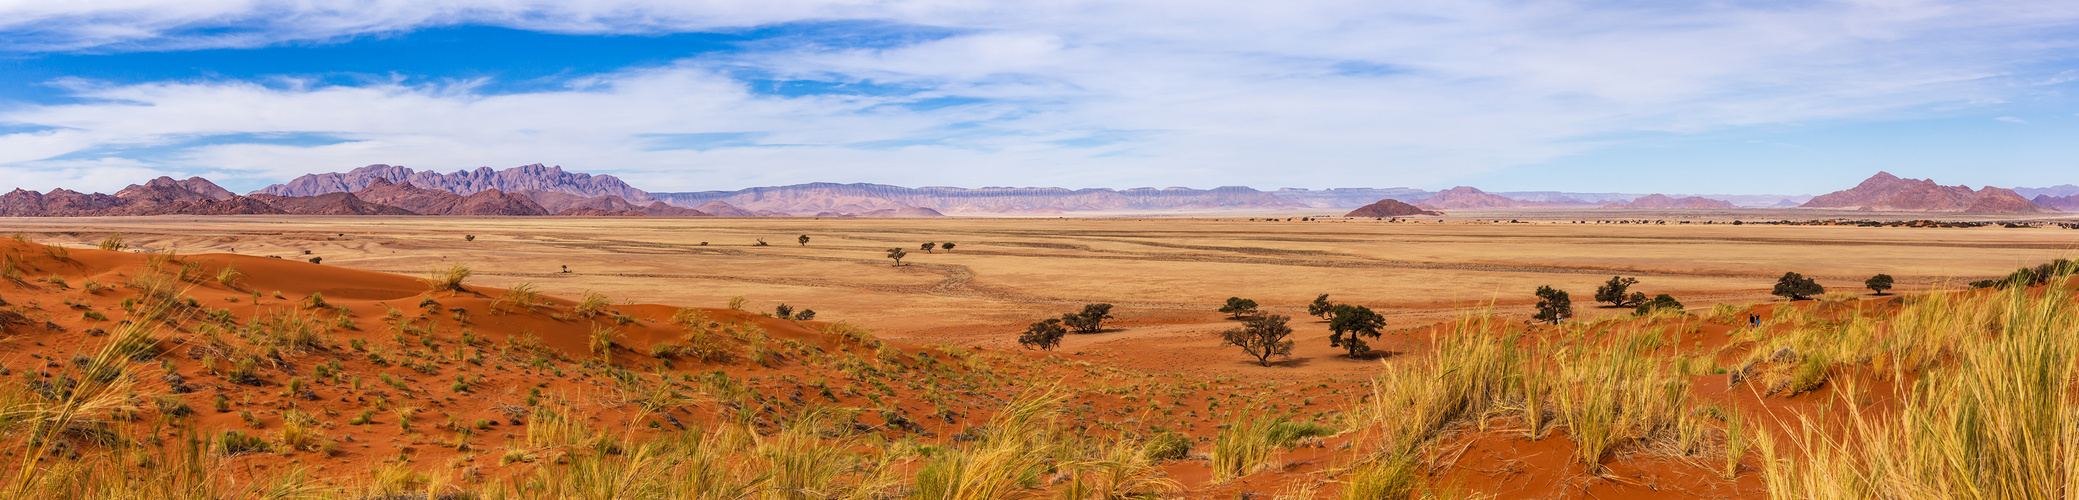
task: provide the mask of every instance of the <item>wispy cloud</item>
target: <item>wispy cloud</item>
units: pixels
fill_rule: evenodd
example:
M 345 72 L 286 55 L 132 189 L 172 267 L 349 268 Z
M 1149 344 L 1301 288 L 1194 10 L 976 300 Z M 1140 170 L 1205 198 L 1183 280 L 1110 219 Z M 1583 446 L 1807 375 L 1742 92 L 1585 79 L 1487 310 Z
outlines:
M 817 180 L 937 184 L 1170 185 L 1182 182 L 1276 186 L 1421 185 L 1610 146 L 1613 136 L 1644 131 L 1686 133 L 1759 125 L 1909 114 L 1934 106 L 1965 107 L 2057 91 L 2030 83 L 2059 79 L 2069 68 L 2045 67 L 2074 46 L 2079 5 L 2053 2 L 1829 2 L 1783 5 L 1538 2 L 1076 2 L 1004 3 L 963 1 L 565 2 L 468 0 L 269 3 L 218 1 L 0 2 L 0 44 L 13 51 L 150 51 L 322 41 L 456 24 L 484 24 L 563 33 L 630 34 L 744 29 L 842 21 L 876 23 L 857 38 L 789 36 L 784 28 L 734 51 L 562 80 L 560 88 L 490 94 L 468 82 L 414 85 L 392 81 L 352 85 L 230 80 L 68 84 L 77 104 L 18 104 L 0 112 L 0 150 L 0 169 L 39 172 L 23 180 L 110 189 L 132 170 L 207 172 L 256 180 L 384 162 L 436 168 L 545 162 L 624 175 L 655 189 L 706 189 Z M 328 141 L 193 141 L 240 134 L 310 134 Z

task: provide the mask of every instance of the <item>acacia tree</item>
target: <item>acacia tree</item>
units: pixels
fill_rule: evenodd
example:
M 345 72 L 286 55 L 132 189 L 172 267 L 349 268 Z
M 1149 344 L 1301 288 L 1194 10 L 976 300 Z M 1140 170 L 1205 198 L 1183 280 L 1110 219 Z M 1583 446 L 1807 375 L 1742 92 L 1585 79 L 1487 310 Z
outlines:
M 945 242 L 940 245 L 940 248 L 950 251 L 955 248 L 955 243 L 951 242 Z
M 920 249 L 926 250 L 928 254 L 929 253 L 935 253 L 932 249 L 936 248 L 936 244 L 932 242 L 925 242 L 920 245 Z
M 1052 350 L 1058 347 L 1067 330 L 1063 327 L 1061 319 L 1048 319 L 1030 325 L 1027 331 L 1021 334 L 1018 339 L 1019 344 L 1028 349 Z
M 797 240 L 801 246 L 805 246 L 810 240 L 810 236 L 806 235 L 800 235 Z
M 1541 286 L 1535 292 L 1536 296 L 1540 299 L 1536 306 L 1537 312 L 1533 317 L 1534 320 L 1556 324 L 1573 315 L 1570 298 L 1567 292 L 1547 286 Z
M 1381 336 L 1380 328 L 1384 327 L 1384 318 L 1366 307 L 1346 304 L 1338 304 L 1332 309 L 1329 327 L 1332 333 L 1330 337 L 1332 347 L 1344 347 L 1350 357 L 1356 357 L 1361 353 L 1370 351 L 1370 347 L 1360 337 L 1377 338 Z
M 1108 313 L 1114 306 L 1108 303 L 1099 303 L 1095 304 L 1087 304 L 1080 313 L 1065 313 L 1059 321 L 1064 325 L 1082 334 L 1092 334 L 1101 332 L 1103 320 L 1114 318 Z
M 1871 290 L 1877 295 L 1885 295 L 1887 290 L 1893 288 L 1894 282 L 1894 278 L 1887 274 L 1878 274 L 1864 281 L 1865 287 Z
M 894 260 L 896 266 L 902 265 L 901 260 L 907 256 L 907 252 L 900 248 L 892 248 L 888 250 L 887 257 Z
M 1630 286 L 1637 284 L 1639 280 L 1635 278 L 1613 276 L 1610 280 L 1597 289 L 1594 299 L 1598 302 L 1608 303 L 1612 307 L 1634 307 L 1647 301 L 1646 296 L 1639 292 L 1628 292 Z
M 1258 312 L 1258 304 L 1251 299 L 1245 299 L 1238 297 L 1231 297 L 1226 300 L 1226 304 L 1217 311 L 1231 314 L 1231 319 L 1241 319 L 1245 316 L 1255 316 Z
M 1795 272 L 1788 272 L 1779 279 L 1772 292 L 1773 295 L 1785 297 L 1792 301 L 1805 300 L 1811 296 L 1825 294 L 1824 287 L 1816 283 L 1813 279 L 1807 278 Z
M 1638 316 L 1642 316 L 1650 314 L 1658 310 L 1672 310 L 1678 312 L 1682 311 L 1684 308 L 1683 304 L 1668 294 L 1660 294 L 1650 300 L 1642 302 L 1635 307 L 1634 314 Z
M 1247 354 L 1258 359 L 1261 366 L 1268 366 L 1267 359 L 1272 356 L 1282 356 L 1289 357 L 1294 342 L 1287 339 L 1294 331 L 1287 325 L 1289 318 L 1281 315 L 1254 316 L 1244 322 L 1244 328 L 1232 329 L 1223 332 L 1223 338 L 1228 344 L 1242 348 Z
M 1321 294 L 1308 305 L 1308 314 L 1319 317 L 1325 320 L 1328 319 L 1334 308 L 1335 304 L 1328 301 L 1329 294 Z

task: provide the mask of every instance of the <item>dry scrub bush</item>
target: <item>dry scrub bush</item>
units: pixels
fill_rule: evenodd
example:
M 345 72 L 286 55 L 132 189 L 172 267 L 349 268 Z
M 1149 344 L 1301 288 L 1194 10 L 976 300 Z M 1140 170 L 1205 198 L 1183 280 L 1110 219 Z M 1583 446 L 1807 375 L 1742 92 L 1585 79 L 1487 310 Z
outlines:
M 521 283 L 510 289 L 489 307 L 494 311 L 509 311 L 514 308 L 522 312 L 531 312 L 545 301 L 544 297 L 532 283 Z
M 432 292 L 450 292 L 457 293 L 466 291 L 462 284 L 472 274 L 469 268 L 460 264 L 456 264 L 447 268 L 430 271 L 425 278 Z

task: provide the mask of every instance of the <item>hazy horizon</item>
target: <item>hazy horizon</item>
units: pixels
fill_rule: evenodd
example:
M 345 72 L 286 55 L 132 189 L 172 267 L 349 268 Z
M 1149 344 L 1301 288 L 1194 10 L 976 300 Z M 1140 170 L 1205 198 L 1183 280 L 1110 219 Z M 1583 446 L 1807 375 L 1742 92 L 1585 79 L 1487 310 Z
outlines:
M 1603 2 L 1225 3 L 760 2 L 747 4 L 611 1 L 469 0 L 432 4 L 388 1 L 281 4 L 244 2 L 15 3 L 0 10 L 0 168 L 19 188 L 110 191 L 160 175 L 203 176 L 241 193 L 306 174 L 384 163 L 440 172 L 541 163 L 620 177 L 643 190 L 685 192 L 822 182 L 931 186 L 1376 188 L 1474 186 L 1492 192 L 1815 194 L 1846 188 L 1880 170 L 1948 185 L 2038 187 L 2078 183 L 2079 89 L 2079 5 L 2030 2 L 1850 2 L 1672 5 Z

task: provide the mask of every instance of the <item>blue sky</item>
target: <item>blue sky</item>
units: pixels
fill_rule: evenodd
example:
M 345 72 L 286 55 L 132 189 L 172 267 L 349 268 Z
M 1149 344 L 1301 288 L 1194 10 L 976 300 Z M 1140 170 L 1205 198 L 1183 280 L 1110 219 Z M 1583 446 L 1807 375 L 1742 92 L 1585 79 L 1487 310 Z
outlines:
M 2079 183 L 2079 3 L 1914 1 L 1649 3 L 1546 1 L 1331 2 L 650 1 L 378 0 L 295 2 L 125 0 L 0 4 L 0 168 L 19 188 L 111 190 L 158 175 L 202 175 L 241 192 L 301 175 L 382 163 L 445 171 L 539 163 L 619 176 L 652 191 L 691 191 L 823 181 L 910 185 L 1114 187 L 1393 187 L 1700 193 L 1818 193 L 1845 187 L 1879 170 L 1951 184 L 2025 186 Z

